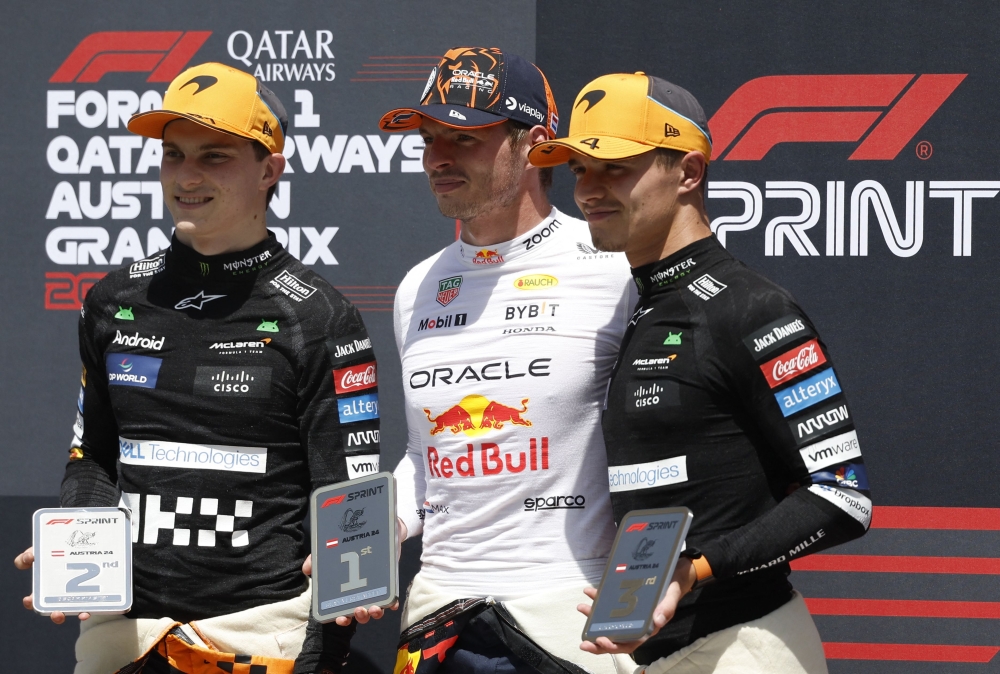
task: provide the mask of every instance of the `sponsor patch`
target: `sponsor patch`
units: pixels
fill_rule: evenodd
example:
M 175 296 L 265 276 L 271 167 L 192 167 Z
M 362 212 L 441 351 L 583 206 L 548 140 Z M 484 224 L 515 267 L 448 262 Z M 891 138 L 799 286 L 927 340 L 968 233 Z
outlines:
M 431 318 L 425 318 L 419 321 L 417 329 L 419 331 L 465 326 L 467 322 L 467 313 L 460 313 L 452 315 L 438 316 Z
M 134 278 L 149 277 L 158 273 L 164 269 L 165 265 L 165 256 L 162 254 L 151 259 L 141 260 L 130 265 L 129 270 L 129 277 Z
M 513 284 L 516 289 L 525 291 L 536 290 L 540 290 L 554 287 L 559 284 L 556 277 L 546 274 L 531 274 L 522 276 L 514 280 Z
M 669 369 L 669 364 L 677 358 L 677 354 L 672 354 L 668 356 L 652 358 L 637 358 L 632 361 L 632 366 L 637 371 L 665 371 Z
M 810 445 L 799 450 L 800 454 L 808 472 L 813 473 L 824 467 L 861 457 L 861 452 L 856 432 L 854 430 Z
M 346 456 L 346 462 L 348 475 L 348 479 L 353 479 L 379 472 L 379 463 L 380 457 L 377 453 L 373 455 L 364 455 Z
M 779 386 L 827 362 L 826 357 L 816 338 L 796 347 L 759 366 L 771 389 Z
M 652 462 L 619 466 L 608 466 L 610 492 L 616 492 L 637 490 L 664 486 L 686 482 L 688 478 L 686 466 L 686 455 Z
M 271 285 L 285 295 L 299 302 L 310 297 L 316 292 L 317 288 L 303 282 L 295 276 L 286 270 L 282 270 L 278 276 L 270 281 Z
M 459 295 L 462 282 L 462 276 L 456 276 L 440 280 L 437 294 L 436 301 L 443 306 L 447 306 L 452 301 Z
M 828 368 L 809 378 L 780 391 L 774 394 L 782 413 L 786 417 L 820 402 L 840 393 L 841 388 L 833 368 Z
M 636 411 L 652 407 L 680 406 L 679 394 L 680 388 L 678 382 L 671 380 L 662 381 L 644 381 L 630 384 L 628 391 L 629 411 Z
M 159 370 L 162 364 L 162 359 L 130 354 L 114 353 L 108 353 L 106 357 L 106 370 L 108 374 L 109 385 L 128 386 L 151 388 L 155 388 Z
M 846 463 L 829 467 L 823 470 L 812 473 L 810 477 L 812 484 L 827 484 L 845 488 L 865 490 L 869 489 L 865 464 L 861 463 Z
M 373 357 L 371 339 L 365 331 L 359 331 L 343 337 L 326 340 L 326 345 L 331 361 L 335 364 L 343 363 L 347 361 Z
M 872 505 L 869 498 L 855 491 L 848 489 L 841 489 L 819 484 L 809 485 L 809 491 L 832 503 L 863 525 L 866 529 L 870 526 L 872 513 Z
M 343 450 L 349 453 L 379 453 L 380 449 L 380 430 L 376 424 L 368 424 L 367 427 L 355 427 L 341 430 L 341 446 Z
M 158 337 L 154 335 L 147 337 L 140 335 L 137 331 L 134 335 L 123 334 L 120 330 L 116 330 L 116 336 L 111 342 L 116 345 L 137 347 L 159 351 L 161 350 L 165 342 L 165 336 Z
M 378 398 L 377 394 L 369 394 L 350 398 L 339 399 L 337 402 L 340 423 L 344 424 L 379 418 L 378 405 Z
M 811 442 L 816 438 L 829 432 L 849 426 L 852 422 L 847 405 L 842 399 L 825 405 L 807 414 L 788 421 L 789 428 L 799 447 Z
M 706 301 L 717 295 L 729 286 L 720 282 L 709 275 L 705 274 L 688 285 L 688 289 L 697 296 Z
M 200 395 L 252 398 L 269 398 L 271 394 L 271 382 L 272 368 L 261 366 L 243 366 L 225 367 L 197 366 L 193 392 Z
M 255 473 L 262 474 L 266 472 L 267 448 L 214 445 L 204 445 L 151 440 L 133 440 L 119 437 L 120 461 L 127 464 L 140 466 Z
M 370 389 L 377 386 L 377 368 L 375 360 L 358 365 L 349 366 L 341 369 L 332 370 L 336 394 L 341 394 Z
M 758 363 L 793 341 L 806 336 L 815 336 L 805 323 L 802 317 L 792 314 L 778 319 L 770 323 L 743 339 L 745 345 Z

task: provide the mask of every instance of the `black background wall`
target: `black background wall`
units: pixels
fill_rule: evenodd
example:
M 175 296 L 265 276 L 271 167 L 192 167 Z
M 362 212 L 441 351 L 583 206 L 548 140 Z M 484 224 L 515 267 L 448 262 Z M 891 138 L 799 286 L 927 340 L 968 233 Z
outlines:
M 825 335 L 852 403 L 877 505 L 872 533 L 846 549 L 799 563 L 792 580 L 810 602 L 835 672 L 992 671 L 1000 643 L 995 621 L 1000 615 L 1000 527 L 993 388 L 999 311 L 994 285 L 1000 209 L 995 120 L 999 8 L 990 2 L 917 3 L 567 2 L 466 2 L 460 8 L 435 2 L 142 4 L 104 1 L 73 5 L 45 0 L 10 7 L 0 28 L 3 94 L 2 247 L 0 434 L 0 559 L 11 559 L 30 542 L 29 513 L 56 500 L 72 424 L 78 366 L 75 326 L 79 299 L 97 276 L 150 252 L 170 231 L 169 215 L 156 210 L 156 157 L 137 147 L 127 168 L 118 147 L 128 132 L 99 110 L 111 100 L 152 100 L 184 64 L 216 60 L 262 74 L 290 111 L 290 167 L 268 220 L 295 252 L 358 303 L 370 328 L 382 371 L 383 463 L 391 469 L 402 455 L 406 436 L 390 312 L 394 288 L 409 267 L 454 239 L 454 223 L 438 215 L 418 167 L 419 140 L 404 138 L 398 146 L 375 125 L 385 109 L 415 101 L 437 56 L 457 44 L 494 44 L 537 61 L 555 90 L 565 134 L 575 93 L 594 76 L 643 70 L 691 90 L 710 116 L 717 154 L 710 171 L 709 212 L 733 253 L 791 290 Z M 0 642 L 7 671 L 71 671 L 75 625 L 57 627 L 19 607 L 30 579 L 10 566 L 0 567 Z M 359 629 L 352 671 L 391 672 L 398 617 Z M 558 169 L 552 196 L 559 208 L 574 214 L 570 174 Z M 413 576 L 419 555 L 419 539 L 404 547 L 404 576 Z M 106 57 L 139 53 L 126 73 Z M 294 51 L 301 31 L 311 49 Z M 274 55 L 260 47 L 267 30 Z M 90 201 L 80 208 L 81 191 L 90 188 Z M 103 209 L 101 189 L 114 195 Z M 159 34 L 123 38 L 141 30 Z

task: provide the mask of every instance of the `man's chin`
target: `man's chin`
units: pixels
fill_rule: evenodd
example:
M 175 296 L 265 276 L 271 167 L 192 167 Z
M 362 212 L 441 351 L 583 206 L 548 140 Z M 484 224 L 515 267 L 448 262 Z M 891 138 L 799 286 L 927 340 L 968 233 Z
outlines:
M 616 238 L 598 230 L 591 226 L 591 233 L 594 248 L 602 252 L 623 252 L 626 248 L 626 240 L 616 240 Z

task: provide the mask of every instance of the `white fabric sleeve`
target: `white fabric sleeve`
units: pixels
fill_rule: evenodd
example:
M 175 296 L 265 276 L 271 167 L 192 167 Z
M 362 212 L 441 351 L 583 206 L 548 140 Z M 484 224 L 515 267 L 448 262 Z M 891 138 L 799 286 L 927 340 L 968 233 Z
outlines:
M 426 486 L 423 457 L 421 453 L 418 433 L 415 429 L 409 428 L 406 452 L 394 471 L 397 496 L 397 517 L 406 525 L 408 539 L 422 534 L 423 526 L 423 505 L 425 498 Z M 405 279 L 395 297 L 394 306 L 394 331 L 398 350 L 402 360 L 403 342 L 403 333 L 401 312 L 402 303 L 405 299 L 401 297 Z

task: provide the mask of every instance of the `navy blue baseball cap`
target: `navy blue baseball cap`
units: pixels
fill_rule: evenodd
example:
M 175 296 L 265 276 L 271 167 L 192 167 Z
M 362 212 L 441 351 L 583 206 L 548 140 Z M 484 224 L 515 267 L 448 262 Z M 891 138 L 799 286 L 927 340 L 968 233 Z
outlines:
M 517 55 L 494 48 L 462 47 L 449 50 L 431 72 L 417 107 L 394 109 L 381 118 L 379 126 L 383 131 L 392 132 L 411 130 L 420 127 L 422 116 L 454 128 L 482 128 L 513 120 L 531 126 L 540 125 L 545 127 L 550 139 L 555 138 L 558 130 L 558 116 L 555 101 L 546 79 L 538 67 Z

